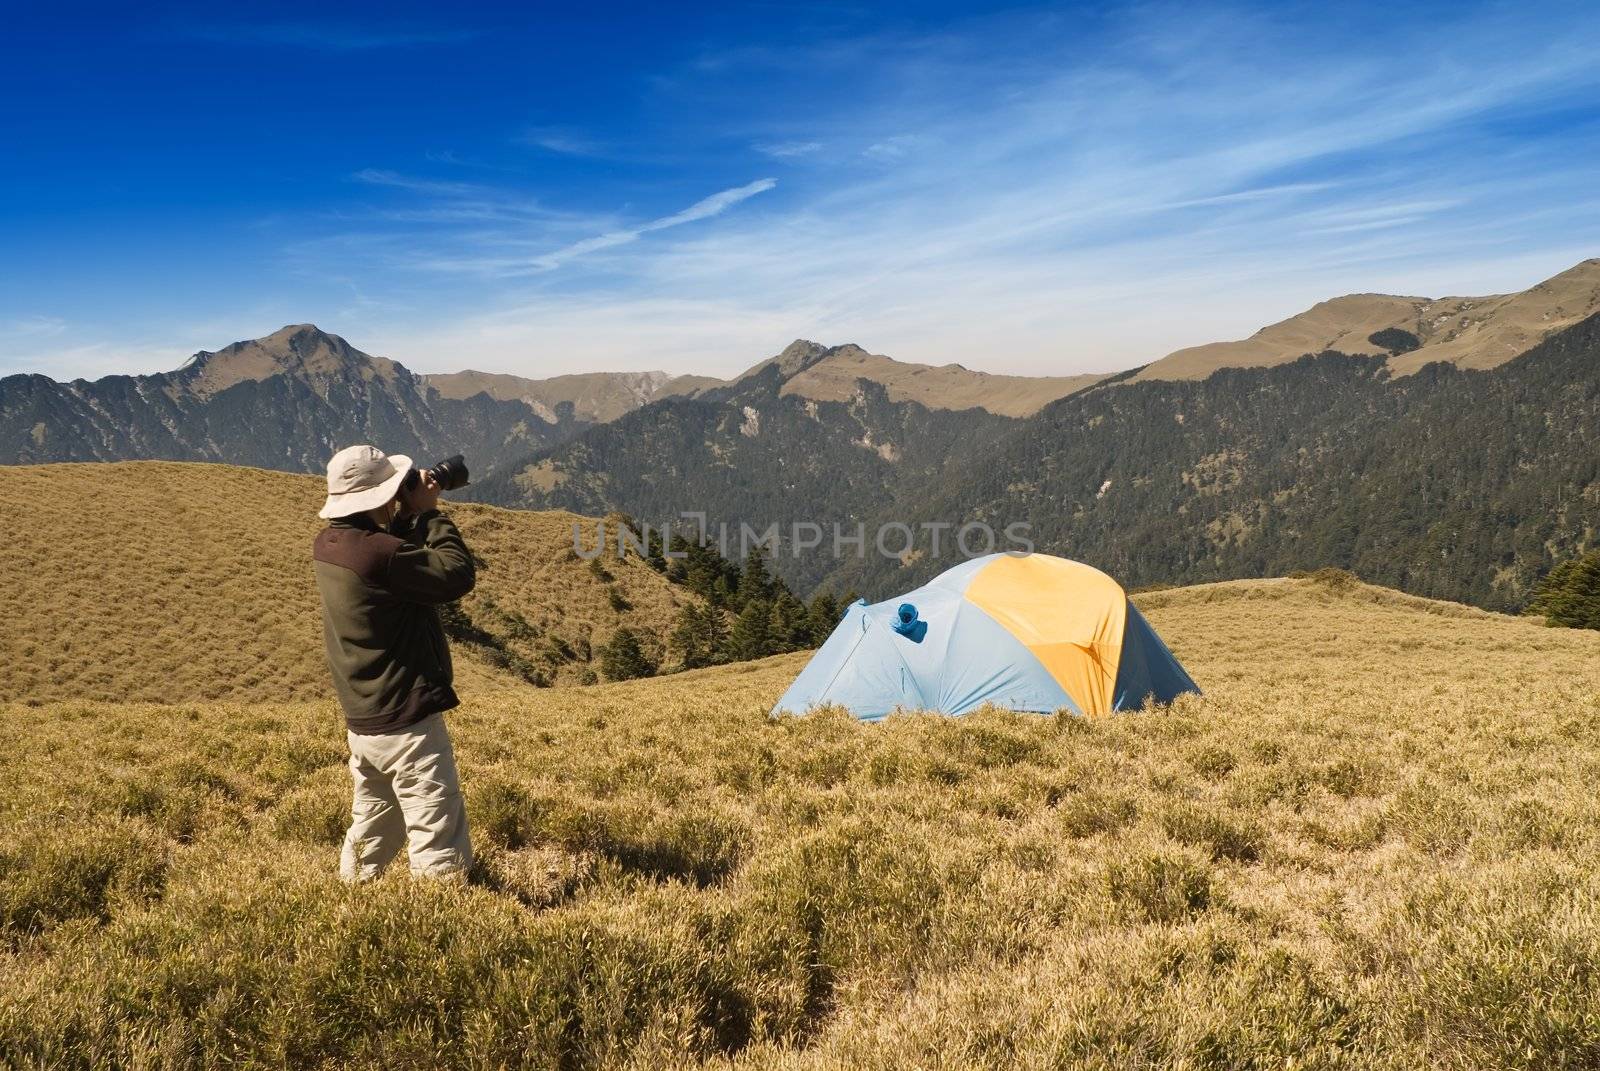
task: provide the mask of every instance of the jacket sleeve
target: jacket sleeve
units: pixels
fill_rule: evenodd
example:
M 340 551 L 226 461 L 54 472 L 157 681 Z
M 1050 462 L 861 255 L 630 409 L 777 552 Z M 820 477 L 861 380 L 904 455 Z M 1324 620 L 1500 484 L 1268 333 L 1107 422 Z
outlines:
M 475 565 L 456 526 L 442 513 L 430 511 L 417 517 L 408 538 L 395 552 L 389 563 L 387 585 L 392 592 L 404 599 L 431 604 L 453 601 L 470 592 L 475 585 Z

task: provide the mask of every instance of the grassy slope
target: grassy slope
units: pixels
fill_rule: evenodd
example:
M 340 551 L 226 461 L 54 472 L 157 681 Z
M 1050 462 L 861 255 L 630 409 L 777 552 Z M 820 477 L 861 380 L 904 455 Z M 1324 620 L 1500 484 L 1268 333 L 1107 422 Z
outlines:
M 15 700 L 95 699 L 176 702 L 210 699 L 253 701 L 316 698 L 328 693 L 317 596 L 311 576 L 310 549 L 323 492 L 320 479 L 230 466 L 158 462 L 0 467 L 0 510 L 7 517 L 14 584 L 4 625 L 7 657 L 0 660 L 0 694 Z M 615 581 L 607 583 L 570 555 L 572 514 L 532 513 L 465 504 L 449 507 L 472 550 L 484 562 L 477 590 L 461 603 L 474 622 L 562 682 L 574 681 L 588 665 L 580 660 L 551 667 L 542 654 L 552 636 L 580 649 L 585 638 L 596 648 L 621 624 L 633 626 L 658 650 L 680 602 L 693 597 L 672 587 L 637 558 L 606 564 Z M 499 676 L 467 650 L 457 671 L 467 686 L 488 686 Z M 632 609 L 613 610 L 608 589 L 614 585 Z
M 14 744 L 0 753 L 0 921 L 14 951 L 0 954 L 0 1066 L 209 1065 L 483 1066 L 1425 1068 L 1593 1066 L 1600 1053 L 1600 800 L 1599 637 L 1355 586 L 1291 580 L 1221 584 L 1140 596 L 1152 620 L 1209 693 L 1163 712 L 1091 722 L 989 712 L 958 720 L 906 715 L 872 727 L 830 714 L 771 722 L 763 714 L 804 657 L 595 688 L 474 693 L 452 718 L 483 868 L 482 883 L 462 890 L 393 879 L 354 893 L 332 877 L 347 792 L 336 713 L 330 704 L 164 707 L 78 703 L 4 710 Z

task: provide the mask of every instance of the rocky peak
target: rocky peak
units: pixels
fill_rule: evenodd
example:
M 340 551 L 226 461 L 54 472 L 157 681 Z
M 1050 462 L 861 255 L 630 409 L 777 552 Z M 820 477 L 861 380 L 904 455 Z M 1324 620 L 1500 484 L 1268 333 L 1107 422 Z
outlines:
M 808 340 L 796 339 L 769 362 L 775 364 L 784 378 L 789 378 L 815 363 L 830 352 L 828 348 Z
M 356 376 L 365 381 L 392 381 L 407 372 L 395 362 L 358 351 L 339 336 L 327 333 L 311 324 L 289 325 L 260 339 L 240 341 L 216 351 L 199 351 L 174 374 L 192 392 L 204 397 L 212 396 L 238 383 L 264 380 L 280 375 L 287 375 L 313 382 Z

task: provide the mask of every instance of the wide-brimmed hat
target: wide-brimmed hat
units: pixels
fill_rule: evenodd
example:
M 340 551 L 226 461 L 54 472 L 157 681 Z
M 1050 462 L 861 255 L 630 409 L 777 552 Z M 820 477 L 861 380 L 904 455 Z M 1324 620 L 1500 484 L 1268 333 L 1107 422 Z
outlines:
M 403 455 L 386 455 L 372 445 L 358 445 L 343 449 L 333 456 L 327 467 L 327 498 L 318 515 L 325 519 L 349 516 L 381 507 L 394 498 L 407 474 L 413 467 L 412 459 Z

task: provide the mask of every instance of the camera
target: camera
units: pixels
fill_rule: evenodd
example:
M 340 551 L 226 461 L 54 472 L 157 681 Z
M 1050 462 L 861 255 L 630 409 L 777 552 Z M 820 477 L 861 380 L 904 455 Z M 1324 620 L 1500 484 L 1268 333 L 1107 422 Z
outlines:
M 463 455 L 457 454 L 440 461 L 429 468 L 424 470 L 413 469 L 407 473 L 402 485 L 404 490 L 409 492 L 419 484 L 423 473 L 431 476 L 438 485 L 441 491 L 454 491 L 469 484 L 469 473 Z

